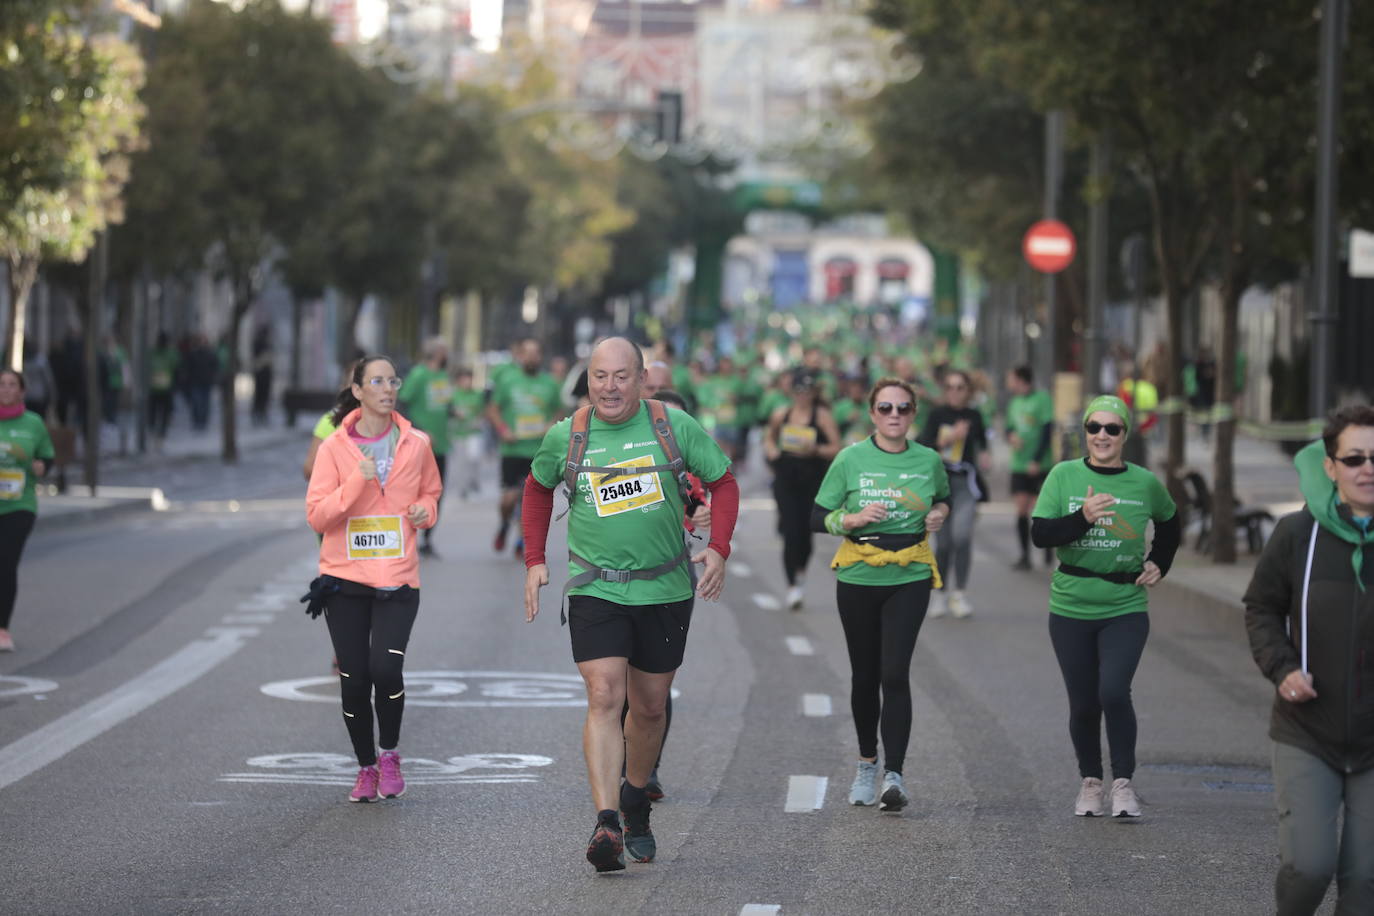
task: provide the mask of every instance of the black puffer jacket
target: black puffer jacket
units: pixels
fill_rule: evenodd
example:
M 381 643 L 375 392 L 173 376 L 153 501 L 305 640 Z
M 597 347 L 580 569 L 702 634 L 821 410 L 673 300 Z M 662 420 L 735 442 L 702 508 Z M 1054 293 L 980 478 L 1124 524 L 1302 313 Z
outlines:
M 1253 656 L 1262 673 L 1276 685 L 1302 664 L 1304 582 L 1308 581 L 1307 660 L 1317 698 L 1297 705 L 1275 695 L 1269 734 L 1275 741 L 1299 747 L 1319 757 L 1341 772 L 1353 773 L 1374 767 L 1374 540 L 1357 545 L 1327 529 L 1328 517 L 1318 526 L 1309 580 L 1305 573 L 1314 524 L 1313 512 L 1306 508 L 1281 519 L 1267 544 L 1243 599 L 1246 609 L 1246 625 Z M 1365 588 L 1358 585 L 1351 551 L 1361 551 L 1360 575 Z

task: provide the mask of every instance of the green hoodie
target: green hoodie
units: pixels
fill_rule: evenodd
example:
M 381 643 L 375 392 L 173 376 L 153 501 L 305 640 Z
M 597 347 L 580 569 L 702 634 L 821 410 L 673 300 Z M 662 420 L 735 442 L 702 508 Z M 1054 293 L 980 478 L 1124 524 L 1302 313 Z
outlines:
M 1363 545 L 1374 542 L 1374 525 L 1367 531 L 1355 522 L 1348 507 L 1340 503 L 1336 484 L 1327 476 L 1324 465 L 1326 454 L 1323 440 L 1318 439 L 1300 450 L 1295 457 L 1294 463 L 1299 473 L 1301 491 L 1310 512 L 1321 527 L 1342 540 L 1354 545 L 1351 560 L 1356 582 L 1361 592 L 1366 590 L 1361 574 L 1363 555 Z

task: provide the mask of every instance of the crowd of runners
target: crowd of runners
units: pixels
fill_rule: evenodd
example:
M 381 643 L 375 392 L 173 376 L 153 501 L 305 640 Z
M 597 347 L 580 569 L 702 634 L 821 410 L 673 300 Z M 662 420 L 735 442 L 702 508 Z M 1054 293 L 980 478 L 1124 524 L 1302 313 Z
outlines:
M 1138 416 L 1116 392 L 1094 397 L 1074 416 L 1076 456 L 1054 460 L 1057 422 L 1050 398 L 1026 365 L 995 381 L 975 368 L 977 353 L 942 339 L 929 345 L 838 308 L 770 319 L 729 353 L 703 338 L 683 357 L 670 345 L 606 337 L 580 363 L 552 371 L 538 339 L 515 340 L 508 361 L 487 368 L 455 364 L 444 342 L 431 341 L 408 373 L 385 355 L 357 360 L 333 410 L 320 420 L 306 465 L 308 522 L 321 537 L 319 574 L 308 595 L 310 613 L 325 615 L 340 679 L 344 719 L 360 768 L 350 802 L 396 797 L 406 791 L 399 752 L 406 646 L 419 605 L 421 557 L 438 558 L 432 534 L 446 483 L 451 498 L 491 497 L 497 516 L 491 548 L 524 560 L 524 619 L 535 620 L 545 585 L 562 583 L 556 599 L 588 697 L 583 744 L 596 823 L 585 856 L 598 872 L 655 859 L 650 807 L 666 794 L 658 773 L 671 711 L 670 688 L 684 657 L 695 600 L 717 601 L 725 586 L 743 476 L 772 488 L 787 609 L 806 611 L 805 578 L 818 535 L 833 552 L 834 600 L 848 649 L 857 762 L 849 803 L 895 814 L 910 805 L 902 768 L 913 727 L 910 669 L 921 627 L 928 617 L 968 618 L 977 608 L 972 543 L 980 503 L 990 500 L 994 453 L 1006 455 L 1019 570 L 1029 570 L 1037 547 L 1054 570 L 1047 596 L 1048 632 L 1068 698 L 1068 740 L 1079 763 L 1074 815 L 1137 818 L 1143 814 L 1134 784 L 1137 723 L 1130 688 L 1149 633 L 1148 590 L 1168 574 L 1181 538 L 1180 518 L 1166 488 L 1150 470 L 1123 459 Z M 1374 911 L 1374 570 L 1374 409 L 1338 411 L 1301 466 L 1308 508 L 1279 524 L 1245 600 L 1256 663 L 1277 686 L 1273 728 L 1282 864 L 1276 883 L 1280 912 L 1311 912 L 1334 875 L 1347 913 Z M 567 516 L 567 565 L 545 553 L 550 527 Z M 492 449 L 497 453 L 489 482 L 478 475 Z M 1101 734 L 1105 723 L 1110 775 L 1104 767 Z

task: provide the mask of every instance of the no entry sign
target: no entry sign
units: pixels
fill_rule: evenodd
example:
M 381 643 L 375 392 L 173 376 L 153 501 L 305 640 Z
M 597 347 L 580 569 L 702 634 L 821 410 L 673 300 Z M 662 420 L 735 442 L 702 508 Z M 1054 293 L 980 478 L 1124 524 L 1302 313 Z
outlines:
M 1042 220 L 1032 225 L 1023 238 L 1023 255 L 1032 268 L 1043 273 L 1057 273 L 1068 267 L 1073 261 L 1076 251 L 1076 240 L 1068 226 L 1058 220 Z

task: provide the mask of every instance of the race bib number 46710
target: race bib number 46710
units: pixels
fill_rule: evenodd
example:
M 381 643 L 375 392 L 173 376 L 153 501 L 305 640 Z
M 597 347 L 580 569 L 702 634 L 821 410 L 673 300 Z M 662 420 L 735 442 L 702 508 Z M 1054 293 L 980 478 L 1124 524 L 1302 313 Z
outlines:
M 663 497 L 657 473 L 649 473 L 636 476 L 623 476 L 593 475 L 591 482 L 593 502 L 599 517 L 605 517 L 663 502 Z M 654 465 L 654 460 L 650 455 L 633 459 L 610 465 L 610 467 L 648 467 Z
M 404 533 L 401 516 L 365 516 L 348 519 L 347 527 L 348 559 L 353 560 L 380 559 L 398 559 L 404 555 Z

